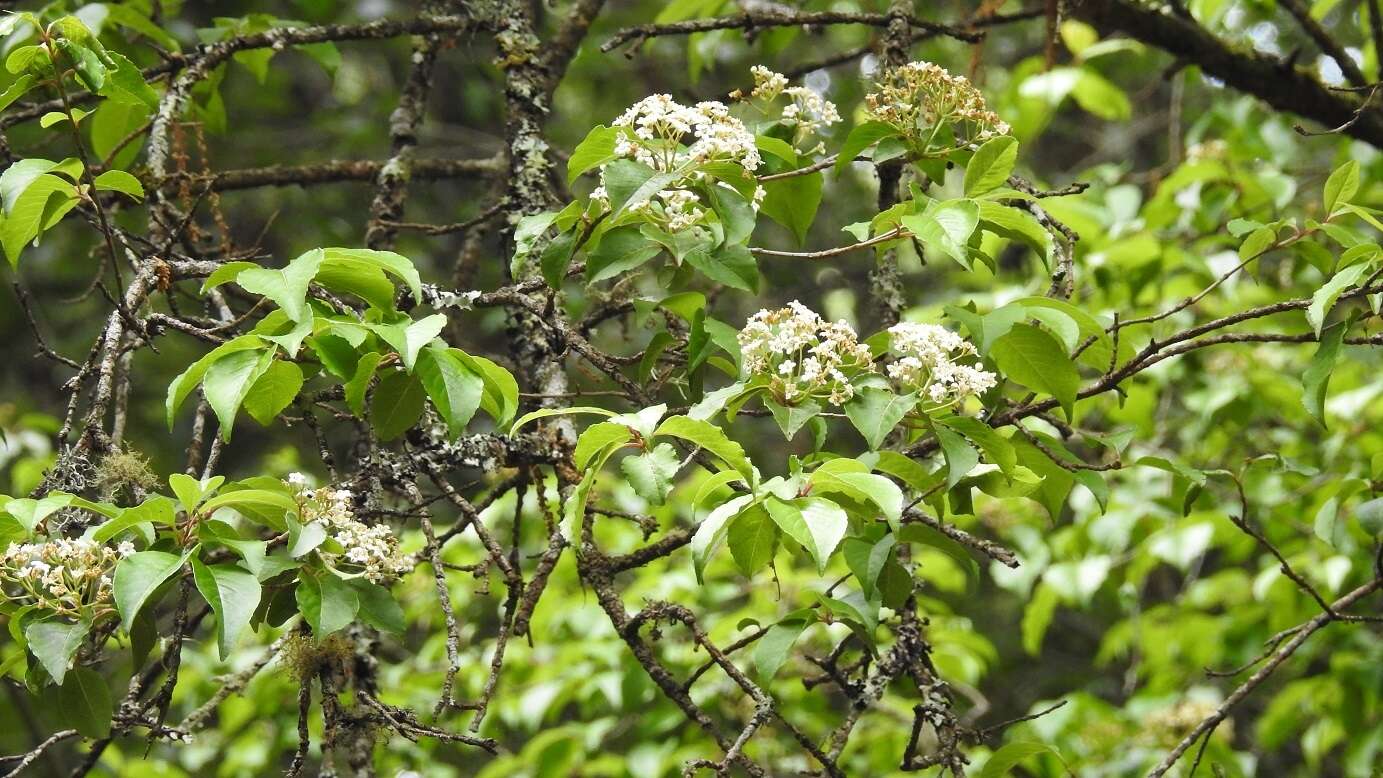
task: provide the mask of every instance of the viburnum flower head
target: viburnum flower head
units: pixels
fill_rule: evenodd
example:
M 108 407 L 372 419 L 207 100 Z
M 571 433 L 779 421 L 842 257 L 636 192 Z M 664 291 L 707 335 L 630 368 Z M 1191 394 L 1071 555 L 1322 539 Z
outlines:
M 830 323 L 796 300 L 784 308 L 760 311 L 750 318 L 738 336 L 745 374 L 767 378 L 769 390 L 781 404 L 792 405 L 822 399 L 839 406 L 854 397 L 853 379 L 872 371 L 872 355 L 849 324 L 843 321 Z
M 841 122 L 841 117 L 836 106 L 814 90 L 804 86 L 790 86 L 787 77 L 761 65 L 750 67 L 755 85 L 749 96 L 770 103 L 782 95 L 790 99 L 782 109 L 776 121 L 795 130 L 794 145 L 800 145 L 811 135 L 826 127 Z
M 319 548 L 317 553 L 331 566 L 353 568 L 352 572 L 362 572 L 365 578 L 375 583 L 384 583 L 409 572 L 413 566 L 411 556 L 398 552 L 398 542 L 390 528 L 382 524 L 368 525 L 356 519 L 353 510 L 353 494 L 348 490 L 325 487 L 301 494 L 302 521 L 304 525 L 319 521 L 331 539 L 343 549 L 339 554 Z
M 706 180 L 706 174 L 697 167 L 712 162 L 738 164 L 748 174 L 759 167 L 761 159 L 754 136 L 740 120 L 731 115 L 727 106 L 717 101 L 705 101 L 692 106 L 681 105 L 665 94 L 655 94 L 638 101 L 612 123 L 617 131 L 614 153 L 619 157 L 634 160 L 663 173 L 676 172 L 682 174 L 651 197 L 630 208 L 670 232 L 680 232 L 705 222 L 708 212 L 693 187 Z M 591 194 L 592 199 L 608 207 L 607 166 L 601 166 L 600 184 Z M 757 209 L 763 195 L 756 191 L 751 203 Z
M 924 156 L 942 156 L 957 149 L 975 147 L 994 137 L 1011 134 L 1011 127 L 988 108 L 983 95 L 965 77 L 953 75 L 938 65 L 928 62 L 912 62 L 900 67 L 884 71 L 876 85 L 876 91 L 866 95 L 866 111 L 872 119 L 891 125 Z M 940 131 L 949 128 L 951 138 Z
M 136 552 L 133 544 L 126 540 L 114 548 L 83 538 L 73 539 L 55 538 L 35 543 L 11 543 L 0 557 L 0 589 L 8 600 L 16 605 L 33 605 L 38 610 L 50 612 L 66 618 L 97 617 L 108 611 L 112 592 L 112 573 L 119 560 Z
M 997 375 L 957 360 L 975 357 L 977 352 L 972 344 L 947 328 L 932 324 L 904 322 L 889 328 L 892 352 L 896 358 L 887 366 L 887 374 L 904 392 L 916 392 L 925 400 L 939 407 L 962 401 L 969 396 L 981 394 L 997 384 Z

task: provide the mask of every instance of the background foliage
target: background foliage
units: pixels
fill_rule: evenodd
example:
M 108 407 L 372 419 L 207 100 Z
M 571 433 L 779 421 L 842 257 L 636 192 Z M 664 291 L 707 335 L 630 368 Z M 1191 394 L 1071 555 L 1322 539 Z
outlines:
M 8 261 L 0 403 L 0 531 L 8 543 L 96 534 L 115 590 L 72 614 L 25 611 L 17 582 L 5 578 L 1 769 L 48 775 L 258 775 L 331 766 L 342 774 L 663 776 L 701 769 L 736 774 L 1146 775 L 1183 774 L 1376 776 L 1383 762 L 1383 647 L 1377 619 L 1383 456 L 1379 311 L 1380 22 L 1373 0 L 1017 3 L 439 2 L 420 10 L 391 2 L 50 4 L 6 23 L 0 239 Z M 971 341 L 1001 384 L 949 409 L 919 405 L 890 416 L 907 387 L 864 382 L 854 406 L 819 399 L 823 417 L 762 388 L 733 421 L 701 401 L 739 378 L 744 322 L 793 301 L 852 325 L 882 360 L 889 342 L 868 338 L 900 320 L 943 325 Z M 805 140 L 736 106 L 759 135 L 760 177 L 816 167 L 769 183 L 706 167 L 702 244 L 659 241 L 623 203 L 673 184 L 614 156 L 613 120 L 650 93 L 691 104 L 753 89 L 755 64 L 786 74 L 838 105 L 842 119 Z M 881 67 L 929 61 L 972 81 L 1017 142 L 939 150 L 905 134 L 861 131 Z M 787 532 L 783 514 L 836 496 L 850 533 L 833 554 Z M 719 554 L 694 540 L 699 522 L 749 489 L 764 506 L 735 515 Z M 384 575 L 344 555 L 360 531 L 390 527 Z M 560 415 L 513 423 L 541 405 L 630 414 L 663 403 L 667 418 Z M 212 475 L 229 479 L 219 496 L 200 495 Z M 589 198 L 603 182 L 614 216 Z

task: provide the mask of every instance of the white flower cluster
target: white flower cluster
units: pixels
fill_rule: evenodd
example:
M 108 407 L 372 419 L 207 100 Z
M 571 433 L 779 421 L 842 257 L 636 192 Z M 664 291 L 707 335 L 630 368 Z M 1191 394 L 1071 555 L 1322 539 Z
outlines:
M 761 65 L 756 65 L 750 68 L 755 84 L 749 96 L 769 102 L 776 100 L 780 96 L 787 96 L 790 101 L 782 110 L 778 122 L 795 128 L 794 145 L 800 145 L 807 137 L 823 128 L 842 121 L 836 105 L 827 100 L 819 93 L 805 86 L 790 86 L 787 77 Z
M 707 213 L 692 185 L 705 180 L 707 175 L 696 166 L 713 162 L 732 162 L 752 173 L 762 162 L 754 136 L 741 121 L 730 115 L 729 108 L 720 102 L 708 101 L 685 107 L 665 94 L 655 94 L 637 102 L 612 123 L 618 130 L 615 151 L 616 156 L 635 160 L 661 172 L 683 172 L 681 176 L 655 195 L 631 208 L 671 232 L 679 232 L 704 222 Z M 603 166 L 600 173 L 601 183 L 592 194 L 592 198 L 609 206 Z M 757 209 L 764 195 L 763 187 L 756 187 L 751 204 Z
M 660 171 L 677 171 L 688 165 L 716 161 L 737 163 L 750 172 L 756 170 L 761 161 L 754 136 L 739 119 L 731 116 L 727 106 L 717 101 L 704 101 L 692 106 L 683 106 L 666 94 L 655 94 L 640 100 L 612 123 L 621 130 L 614 152 L 619 156 L 634 159 Z
M 750 318 L 738 336 L 745 369 L 749 374 L 767 378 L 771 392 L 781 404 L 794 405 L 822 397 L 837 406 L 848 401 L 854 396 L 853 378 L 872 371 L 872 356 L 868 348 L 860 343 L 854 330 L 844 321 L 829 323 L 798 301 L 792 301 L 787 307 L 771 311 L 763 309 Z
M 874 93 L 866 95 L 867 112 L 874 119 L 893 126 L 902 135 L 916 145 L 919 153 L 930 156 L 940 156 L 960 148 L 974 147 L 994 137 L 1011 133 L 1011 127 L 988 108 L 983 95 L 964 76 L 955 76 L 936 64 L 928 62 L 913 62 L 885 72 Z M 939 131 L 944 124 L 950 126 L 955 139 L 945 139 Z
M 112 572 L 119 560 L 136 552 L 133 544 L 125 540 L 115 549 L 88 539 L 65 539 L 59 538 L 40 543 L 11 543 L 0 558 L 0 588 L 10 601 L 23 605 L 35 605 L 39 609 L 74 618 L 85 615 L 94 619 L 100 613 L 84 613 L 89 607 L 106 605 L 111 598 Z
M 981 394 L 996 385 L 997 375 L 956 361 L 957 358 L 971 357 L 976 354 L 974 346 L 954 332 L 938 325 L 904 322 L 889 328 L 892 350 L 898 356 L 887 368 L 887 373 L 904 391 L 917 392 L 926 399 L 939 405 L 948 405 L 962 400 L 968 396 Z
M 382 524 L 368 525 L 356 519 L 352 509 L 353 495 L 349 490 L 335 490 L 324 487 L 310 492 L 301 491 L 302 523 L 321 522 L 329 537 L 344 550 L 338 554 L 319 548 L 318 552 L 330 565 L 348 564 L 358 568 L 370 582 L 381 583 L 410 572 L 414 565 L 410 556 L 399 552 L 397 539 L 389 528 Z M 295 482 L 290 475 L 290 484 Z

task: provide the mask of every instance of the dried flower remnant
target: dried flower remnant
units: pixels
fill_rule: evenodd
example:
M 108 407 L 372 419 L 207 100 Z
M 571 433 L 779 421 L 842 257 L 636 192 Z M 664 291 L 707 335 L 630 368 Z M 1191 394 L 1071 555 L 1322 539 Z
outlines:
M 932 62 L 912 62 L 882 74 L 875 91 L 865 96 L 867 114 L 873 119 L 892 126 L 908 143 L 919 157 L 942 157 L 960 149 L 973 148 L 992 138 L 1012 133 L 1010 126 L 988 108 L 983 95 L 964 76 L 955 76 Z
M 787 307 L 771 311 L 763 309 L 750 318 L 738 336 L 746 373 L 766 380 L 769 391 L 781 405 L 798 405 L 814 400 L 824 399 L 835 405 L 844 404 L 854 396 L 853 379 L 872 371 L 872 353 L 859 340 L 853 328 L 843 320 L 831 324 L 798 301 L 792 301 Z
M 353 509 L 353 494 L 349 491 L 325 487 L 309 491 L 304 487 L 305 479 L 295 479 L 292 473 L 287 481 L 298 490 L 302 521 L 304 525 L 319 521 L 325 530 L 329 541 L 316 551 L 326 563 L 349 572 L 363 574 L 366 579 L 374 583 L 385 583 L 408 572 L 414 567 L 410 555 L 399 553 L 397 539 L 389 527 L 382 524 L 368 525 L 356 519 Z
M 975 356 L 977 352 L 972 344 L 953 332 L 939 325 L 905 322 L 890 327 L 891 349 L 896 358 L 886 369 L 888 376 L 896 382 L 902 391 L 916 393 L 939 408 L 963 401 L 967 397 L 981 394 L 997 384 L 996 374 L 956 361 L 963 358 Z
M 8 601 L 17 607 L 28 606 L 66 618 L 95 620 L 114 611 L 111 603 L 113 570 L 119 560 L 136 552 L 133 544 L 126 540 L 114 548 L 86 539 L 65 539 L 59 538 L 37 543 L 10 543 L 0 558 L 0 588 Z

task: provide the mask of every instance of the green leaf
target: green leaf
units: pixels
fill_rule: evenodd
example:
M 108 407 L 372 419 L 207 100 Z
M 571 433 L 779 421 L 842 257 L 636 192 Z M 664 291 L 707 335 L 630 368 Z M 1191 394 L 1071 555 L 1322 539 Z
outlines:
M 1072 95 L 1077 103 L 1083 110 L 1108 121 L 1126 121 L 1131 117 L 1132 107 L 1126 94 L 1118 87 L 1090 68 L 1082 68 L 1072 90 Z
M 139 505 L 123 509 L 117 516 L 101 524 L 91 535 L 91 539 L 99 543 L 103 543 L 119 535 L 130 528 L 147 522 L 167 526 L 174 526 L 176 502 L 164 495 L 154 495 Z
M 764 181 L 765 195 L 760 207 L 761 212 L 793 233 L 799 246 L 805 243 L 808 232 L 814 221 L 821 202 L 824 177 L 820 172 Z
M 254 574 L 228 564 L 205 565 L 195 557 L 191 560 L 194 579 L 197 588 L 217 616 L 218 622 L 217 630 L 219 655 L 223 661 L 229 658 L 230 651 L 240 634 L 250 622 L 260 602 L 262 589 Z
M 594 283 L 610 278 L 638 267 L 659 254 L 663 249 L 661 245 L 649 239 L 635 226 L 625 226 L 612 229 L 604 234 L 595 249 L 587 252 L 586 274 L 588 283 Z
M 792 647 L 811 622 L 805 618 L 783 619 L 770 627 L 754 647 L 753 660 L 757 676 L 764 681 L 771 680 L 786 661 Z
M 1017 465 L 1016 453 L 1011 443 L 992 427 L 977 419 L 966 416 L 949 416 L 936 419 L 937 422 L 963 434 L 981 448 L 990 462 L 996 465 L 1006 474 L 1010 474 Z
M 262 426 L 268 427 L 281 412 L 291 404 L 296 398 L 304 383 L 303 373 L 297 364 L 284 360 L 277 360 L 272 363 L 252 386 L 245 398 L 243 404 L 247 412 Z
M 884 442 L 888 435 L 917 404 L 918 398 L 913 394 L 898 395 L 888 389 L 865 387 L 858 390 L 853 398 L 843 406 L 846 416 L 865 439 L 872 450 L 877 450 Z
M 558 415 L 581 414 L 591 414 L 612 417 L 617 414 L 606 409 L 592 406 L 573 406 L 565 408 L 542 408 L 526 414 L 515 422 L 510 429 L 508 435 L 513 436 L 522 427 L 529 423 L 540 419 Z
M 1312 300 L 1306 312 L 1306 317 L 1318 338 L 1321 334 L 1325 318 L 1343 293 L 1357 282 L 1369 268 L 1369 264 L 1353 264 L 1341 270 L 1315 292 L 1312 296 Z
M 663 505 L 673 486 L 673 481 L 680 466 L 680 461 L 674 448 L 669 443 L 661 443 L 643 455 L 625 457 L 621 462 L 621 469 L 629 483 L 638 495 L 657 507 Z
M 317 641 L 349 625 L 355 618 L 360 606 L 359 598 L 354 588 L 336 576 L 328 573 L 318 577 L 305 575 L 300 579 L 296 592 L 296 599 L 300 612 L 311 627 Z
M 479 407 L 484 393 L 484 380 L 467 368 L 465 364 L 445 347 L 433 346 L 424 350 L 419 358 L 416 374 L 440 415 L 447 425 L 450 436 L 454 439 L 463 432 Z
M 363 265 L 374 267 L 403 281 L 407 286 L 415 301 L 421 301 L 422 296 L 420 275 L 412 262 L 408 258 L 394 252 L 368 249 L 331 247 L 323 250 L 322 267 L 326 269 L 341 266 L 348 268 Z
M 883 571 L 898 540 L 893 533 L 883 535 L 878 541 L 873 542 L 860 538 L 850 538 L 845 543 L 843 554 L 849 567 L 859 582 L 866 598 L 873 599 L 880 575 Z
M 798 405 L 790 406 L 784 406 L 765 398 L 765 403 L 786 439 L 791 440 L 803 426 L 812 419 L 818 417 L 822 410 L 821 405 L 815 401 L 809 400 Z
M 1018 141 L 1010 136 L 998 136 L 984 143 L 974 154 L 966 167 L 964 178 L 964 192 L 966 196 L 971 197 L 988 192 L 1004 184 L 1011 173 L 1016 162 L 1018 147 Z
M 139 67 L 125 56 L 117 52 L 107 50 L 106 54 L 114 65 L 107 69 L 105 82 L 99 90 L 99 94 L 108 98 L 112 102 L 135 106 L 147 111 L 158 107 L 159 95 L 145 80 Z M 103 6 L 112 11 L 121 7 L 113 4 Z M 175 45 L 172 50 L 178 50 Z
M 401 635 L 406 627 L 404 614 L 398 603 L 388 589 L 362 578 L 350 580 L 350 585 L 355 591 L 359 604 L 358 616 L 360 620 L 382 631 Z
M 980 222 L 984 229 L 1006 239 L 1020 241 L 1035 250 L 1045 263 L 1049 262 L 1054 249 L 1054 238 L 1031 213 L 1024 209 L 986 200 L 979 200 L 977 204 Z
M 398 437 L 414 425 L 422 417 L 427 393 L 418 378 L 401 371 L 393 371 L 382 378 L 374 392 L 370 414 L 377 434 L 381 440 L 388 441 Z
M 12 266 L 17 266 L 20 255 L 25 247 L 39 236 L 45 225 L 53 223 L 78 203 L 76 188 L 71 182 L 54 175 L 44 174 L 37 177 L 16 199 L 10 213 L 0 226 L 0 243 Z
M 632 438 L 633 434 L 628 426 L 611 422 L 598 422 L 587 427 L 578 437 L 577 444 L 573 453 L 573 464 L 578 471 L 586 471 L 595 457 L 613 448 L 622 446 Z
M 287 550 L 290 558 L 298 560 L 320 547 L 327 540 L 327 532 L 325 526 L 319 521 L 314 521 L 304 525 L 290 524 L 290 536 Z
M 134 619 L 149 598 L 161 585 L 178 571 L 186 561 L 188 554 L 178 555 L 160 551 L 142 551 L 131 555 L 120 561 L 115 570 L 113 586 L 115 604 L 121 616 L 123 629 L 129 631 Z
M 73 502 L 73 495 L 62 493 L 54 493 L 37 500 L 30 498 L 9 499 L 4 505 L 4 511 L 17 520 L 29 533 L 33 533 L 38 525 L 48 516 Z
M 114 707 L 114 703 L 105 679 L 96 671 L 86 667 L 76 667 L 66 674 L 58 690 L 58 699 L 62 707 L 60 712 L 63 720 L 85 737 L 97 739 L 110 736 Z
M 73 659 L 89 631 L 90 625 L 85 622 L 73 623 L 51 620 L 50 621 L 30 622 L 24 627 L 24 634 L 29 650 L 39 661 L 42 666 L 57 684 L 63 683 Z
M 752 252 L 742 245 L 724 245 L 713 250 L 699 247 L 687 253 L 683 260 L 711 280 L 739 290 L 754 293 L 758 290 L 759 274 L 756 260 Z
M 1302 401 L 1305 408 L 1322 426 L 1326 426 L 1324 406 L 1328 384 L 1334 368 L 1338 360 L 1347 326 L 1343 321 L 1328 328 L 1322 333 L 1319 346 L 1302 376 L 1303 394 Z
M 597 124 L 573 150 L 567 162 L 567 181 L 569 185 L 586 172 L 601 165 L 616 159 L 615 148 L 621 129 Z
M 540 271 L 545 282 L 553 289 L 561 289 L 577 247 L 578 235 L 574 231 L 559 234 L 545 247 L 540 258 Z
M 1361 527 L 1372 535 L 1376 537 L 1383 533 L 1383 496 L 1359 504 L 1355 510 L 1355 517 Z
M 928 205 L 923 213 L 903 216 L 900 221 L 924 246 L 940 251 L 953 259 L 964 268 L 970 269 L 967 244 L 979 221 L 979 205 L 973 200 L 956 199 Z
M 216 476 L 204 481 L 182 473 L 174 473 L 168 477 L 168 483 L 184 510 L 190 512 L 196 509 L 208 495 L 216 491 L 225 481 L 225 476 Z
M 743 244 L 751 235 L 756 225 L 756 212 L 748 200 L 732 189 L 717 186 L 709 188 L 709 197 L 713 210 L 720 219 L 724 234 L 724 244 L 729 245 Z
M 232 261 L 219 266 L 204 280 L 199 293 L 204 295 L 211 290 L 227 283 L 233 282 L 242 271 L 259 267 L 255 263 L 247 261 Z
M 266 297 L 276 304 L 293 322 L 304 322 L 311 314 L 306 298 L 308 288 L 325 258 L 325 252 L 321 249 L 313 249 L 294 259 L 283 269 L 258 268 L 241 271 L 235 282 L 248 292 Z
M 176 411 L 196 386 L 200 384 L 211 366 L 230 354 L 260 348 L 264 345 L 262 339 L 256 335 L 249 334 L 240 336 L 220 345 L 192 364 L 169 385 L 166 402 L 166 422 L 171 431 Z
M 732 556 L 740 570 L 748 577 L 771 564 L 776 547 L 778 531 L 777 527 L 764 508 L 762 504 L 756 504 L 740 512 L 729 525 L 727 540 Z
M 95 188 L 99 191 L 116 191 L 130 196 L 137 200 L 142 200 L 144 196 L 144 190 L 139 180 L 127 172 L 120 170 L 108 170 L 95 177 L 94 182 Z
M 843 484 L 858 493 L 877 506 L 891 526 L 896 528 L 901 520 L 904 503 L 904 497 L 898 486 L 885 476 L 864 472 L 842 472 L 832 474 L 832 483 Z M 828 488 L 824 482 L 814 478 L 812 483 L 818 488 Z
M 207 369 L 203 382 L 203 392 L 219 423 L 221 439 L 230 441 L 235 419 L 240 406 L 255 383 L 268 369 L 273 359 L 273 352 L 267 351 L 238 351 L 228 354 L 214 363 Z
M 449 351 L 473 372 L 481 376 L 484 382 L 484 390 L 481 400 L 481 408 L 493 418 L 498 426 L 502 427 L 511 421 L 518 408 L 519 394 L 517 381 L 509 371 L 487 358 L 471 355 L 459 349 L 453 349 Z
M 1020 627 L 1024 650 L 1030 655 L 1035 656 L 1040 655 L 1042 642 L 1060 601 L 1060 595 L 1054 587 L 1044 582 L 1037 586 L 1024 609 Z
M 364 415 L 364 405 L 368 388 L 378 365 L 384 356 L 377 352 L 367 352 L 361 356 L 356 365 L 355 373 L 344 385 L 344 397 L 347 405 L 355 416 L 360 417 Z
M 1007 744 L 996 750 L 985 763 L 984 768 L 979 774 L 978 778 L 1002 778 L 1010 774 L 1011 769 L 1027 758 L 1040 754 L 1051 753 L 1057 753 L 1054 749 L 1047 745 L 1035 742 L 1023 742 L 1019 741 Z
M 818 573 L 824 575 L 830 557 L 848 530 L 849 520 L 844 510 L 837 504 L 829 499 L 818 497 L 801 498 L 788 502 L 771 496 L 764 503 L 770 517 L 781 530 L 806 550 L 816 562 Z
M 698 582 L 702 582 L 704 569 L 708 561 L 725 541 L 729 522 L 748 504 L 755 498 L 747 494 L 732 498 L 713 509 L 697 527 L 690 543 L 694 569 Z
M 395 348 L 408 372 L 412 372 L 419 354 L 423 348 L 432 342 L 446 325 L 447 319 L 444 314 L 434 314 L 417 321 L 405 318 L 389 324 L 367 325 L 370 329 Z
M 1057 399 L 1069 420 L 1073 418 L 1074 404 L 1079 387 L 1079 375 L 1074 364 L 1060 344 L 1051 335 L 1036 327 L 1025 324 L 1015 324 L 1009 332 L 994 343 L 990 355 L 995 361 L 1002 376 L 1033 390 L 1049 394 Z
M 655 432 L 656 436 L 673 436 L 687 441 L 702 448 L 722 461 L 729 467 L 739 473 L 747 483 L 752 483 L 754 479 L 752 466 L 747 458 L 743 449 L 738 443 L 730 440 L 720 428 L 708 422 L 694 419 L 684 416 L 674 416 L 663 422 Z
M 1360 184 L 1360 164 L 1354 160 L 1350 160 L 1334 170 L 1325 183 L 1323 195 L 1325 214 L 1330 215 L 1335 213 L 1341 204 L 1348 204 L 1358 191 Z
M 890 125 L 879 122 L 872 121 L 858 125 L 852 129 L 842 144 L 834 167 L 837 173 L 848 167 L 860 153 L 887 137 L 893 137 L 899 133 Z
M 12 213 L 20 197 L 40 176 L 57 168 L 60 164 L 40 157 L 19 160 L 7 167 L 0 177 L 0 198 L 4 205 L 4 213 L 7 217 Z
M 961 436 L 943 426 L 938 425 L 933 427 L 947 465 L 947 489 L 952 488 L 980 462 L 978 452 Z
M 298 513 L 298 503 L 285 492 L 254 488 L 245 488 L 226 491 L 202 504 L 199 509 L 199 513 L 209 516 L 222 508 L 230 508 L 259 523 L 265 524 L 274 530 L 281 531 L 286 528 L 286 523 L 281 519 L 285 515 Z
M 3 110 L 27 93 L 37 80 L 37 76 L 30 74 L 24 74 L 17 79 L 2 93 L 0 93 L 0 110 Z
M 645 201 L 669 184 L 681 176 L 677 173 L 660 173 L 641 163 L 628 159 L 616 159 L 606 165 L 603 172 L 603 178 L 613 213 L 612 218 L 620 216 L 631 207 Z

